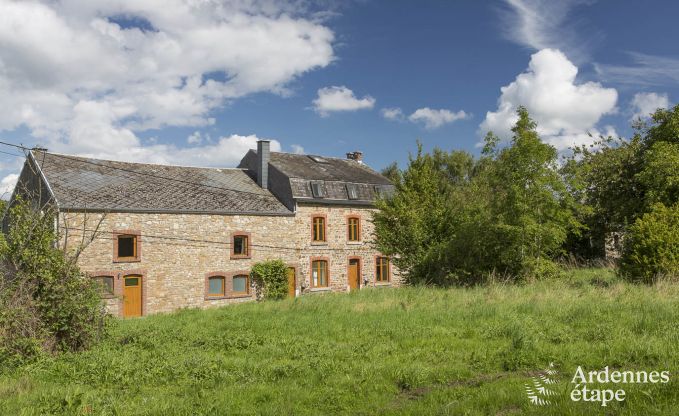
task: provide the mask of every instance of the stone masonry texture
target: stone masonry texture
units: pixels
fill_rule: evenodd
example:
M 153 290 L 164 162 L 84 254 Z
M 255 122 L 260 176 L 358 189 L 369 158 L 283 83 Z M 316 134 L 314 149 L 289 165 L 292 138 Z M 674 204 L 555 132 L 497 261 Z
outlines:
M 348 290 L 348 265 L 350 257 L 360 259 L 361 286 L 365 288 L 364 279 L 368 282 L 367 286 L 398 286 L 402 283 L 398 271 L 392 264 L 390 282 L 386 284 L 375 283 L 375 258 L 381 254 L 373 248 L 374 228 L 370 218 L 374 209 L 357 206 L 298 205 L 294 216 L 124 213 L 60 213 L 59 224 L 60 234 L 70 250 L 90 240 L 94 229 L 99 229 L 95 237 L 84 249 L 77 260 L 81 270 L 91 276 L 114 276 L 114 295 L 106 299 L 108 310 L 115 315 L 122 315 L 122 283 L 125 275 L 142 275 L 142 299 L 144 315 L 173 311 L 180 308 L 202 308 L 254 300 L 255 289 L 250 287 L 250 295 L 246 296 L 211 299 L 206 296 L 206 275 L 225 275 L 227 288 L 231 285 L 230 276 L 249 272 L 253 264 L 270 259 L 280 259 L 295 269 L 297 295 L 304 295 L 330 291 L 343 292 Z M 139 261 L 114 261 L 115 233 L 140 234 Z M 328 289 L 310 289 L 311 260 L 318 258 L 328 260 L 329 284 Z M 233 259 L 231 253 L 232 235 L 239 232 L 250 234 L 251 257 Z M 326 216 L 326 244 L 312 243 L 311 231 L 313 215 Z M 348 242 L 347 221 L 350 216 L 360 217 L 361 239 L 359 243 Z

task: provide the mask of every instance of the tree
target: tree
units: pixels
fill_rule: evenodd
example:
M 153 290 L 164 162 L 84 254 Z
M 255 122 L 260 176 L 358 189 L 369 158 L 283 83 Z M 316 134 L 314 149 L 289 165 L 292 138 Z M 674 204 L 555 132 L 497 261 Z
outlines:
M 497 247 L 497 261 L 494 266 L 500 271 L 516 276 L 523 275 L 542 274 L 554 268 L 550 260 L 557 255 L 570 229 L 580 228 L 570 208 L 571 203 L 566 184 L 557 171 L 557 153 L 555 148 L 541 141 L 537 132 L 537 124 L 532 120 L 524 107 L 519 107 L 517 111 L 519 118 L 512 130 L 513 134 L 511 145 L 497 152 L 490 152 L 497 155 L 489 165 L 484 176 L 478 176 L 479 180 L 486 181 L 491 193 L 489 201 L 489 208 L 493 215 L 491 226 L 496 239 L 502 242 L 502 247 Z
M 551 260 L 558 254 L 569 230 L 579 226 L 572 212 L 570 198 L 566 185 L 556 168 L 557 153 L 554 148 L 540 141 L 535 125 L 524 108 L 518 108 L 519 120 L 513 130 L 514 136 L 509 146 L 499 149 L 497 138 L 491 134 L 487 135 L 483 155 L 478 161 L 466 152 L 446 152 L 436 148 L 431 154 L 424 154 L 419 143 L 417 157 L 411 157 L 393 196 L 378 202 L 379 211 L 374 216 L 378 248 L 386 254 L 394 256 L 394 263 L 404 272 L 408 283 L 455 284 L 477 282 L 494 272 L 519 277 L 553 274 L 555 269 Z
M 650 283 L 661 277 L 679 277 L 679 203 L 671 207 L 667 207 L 660 202 L 651 207 L 650 211 L 639 218 L 635 222 L 629 229 L 626 236 L 620 264 L 620 273 L 629 280 Z
M 591 252 L 591 256 L 602 256 L 604 236 L 610 232 L 624 232 L 658 202 L 670 207 L 679 200 L 679 104 L 670 110 L 660 109 L 653 114 L 650 121 L 635 123 L 635 133 L 630 140 L 607 138 L 601 138 L 592 145 L 575 148 L 572 156 L 566 163 L 562 171 L 572 182 L 580 185 L 571 189 L 574 199 L 579 202 L 581 208 L 579 212 L 582 221 L 587 227 L 586 231 L 574 246 L 582 246 L 585 240 L 596 246 Z
M 47 352 L 76 351 L 88 348 L 105 334 L 107 316 L 95 283 L 85 277 L 70 259 L 57 247 L 54 226 L 54 213 L 47 208 L 41 212 L 31 209 L 28 204 L 18 199 L 9 210 L 8 232 L 0 238 L 0 257 L 3 267 L 0 279 L 0 362 L 17 363 Z
M 382 168 L 381 174 L 394 183 L 397 183 L 401 178 L 401 172 L 398 166 L 397 162 L 392 162 L 392 163 L 383 169 Z

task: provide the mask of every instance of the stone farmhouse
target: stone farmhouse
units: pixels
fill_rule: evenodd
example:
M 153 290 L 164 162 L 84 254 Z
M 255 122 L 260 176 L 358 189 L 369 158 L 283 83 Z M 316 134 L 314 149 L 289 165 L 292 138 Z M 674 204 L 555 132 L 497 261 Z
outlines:
M 207 307 L 254 300 L 256 289 L 250 275 L 252 264 L 269 259 L 282 259 L 288 266 L 288 284 L 290 297 L 329 291 L 342 292 L 369 287 L 399 286 L 401 279 L 387 257 L 372 248 L 373 228 L 371 221 L 375 198 L 393 191 L 393 186 L 387 179 L 364 164 L 360 152 L 348 153 L 346 159 L 272 152 L 268 141 L 258 141 L 257 151 L 249 150 L 237 168 L 207 168 L 129 163 L 71 156 L 35 149 L 29 152 L 12 199 L 20 195 L 42 209 L 49 206 L 57 212 L 55 226 L 59 233 L 59 244 L 77 257 L 77 265 L 91 278 L 100 281 L 109 312 L 122 317 L 142 316 L 187 307 Z

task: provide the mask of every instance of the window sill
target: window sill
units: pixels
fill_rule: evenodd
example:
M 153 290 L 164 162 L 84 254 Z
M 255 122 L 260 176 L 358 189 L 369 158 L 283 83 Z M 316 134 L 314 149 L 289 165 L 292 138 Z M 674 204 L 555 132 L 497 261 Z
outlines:
M 208 301 L 213 300 L 237 299 L 246 298 L 251 298 L 254 296 L 250 294 L 244 294 L 242 295 L 221 296 L 206 296 L 205 295 L 204 300 Z
M 347 241 L 346 245 L 361 245 L 364 243 L 361 241 Z
M 375 285 L 375 287 L 386 287 L 391 286 L 391 282 L 377 282 L 373 285 Z
M 136 263 L 141 262 L 141 259 L 139 258 L 115 258 L 114 260 L 113 258 L 113 263 Z
M 252 258 L 251 255 L 232 255 L 231 254 L 230 259 L 234 260 L 245 259 L 250 259 Z
M 318 287 L 314 288 L 310 288 L 309 291 L 310 292 L 324 292 L 331 291 L 331 288 L 329 287 Z
M 328 244 L 328 242 L 326 241 L 312 241 L 311 244 L 313 246 L 327 246 Z

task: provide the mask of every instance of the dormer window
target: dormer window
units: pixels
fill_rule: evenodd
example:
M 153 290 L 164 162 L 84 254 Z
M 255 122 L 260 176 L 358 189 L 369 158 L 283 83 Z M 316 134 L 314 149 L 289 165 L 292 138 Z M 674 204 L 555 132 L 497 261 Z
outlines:
M 353 200 L 359 199 L 358 198 L 358 186 L 355 184 L 346 184 L 348 199 Z
M 326 196 L 324 187 L 323 186 L 322 182 L 311 182 L 311 186 L 312 194 L 314 198 L 323 198 Z

